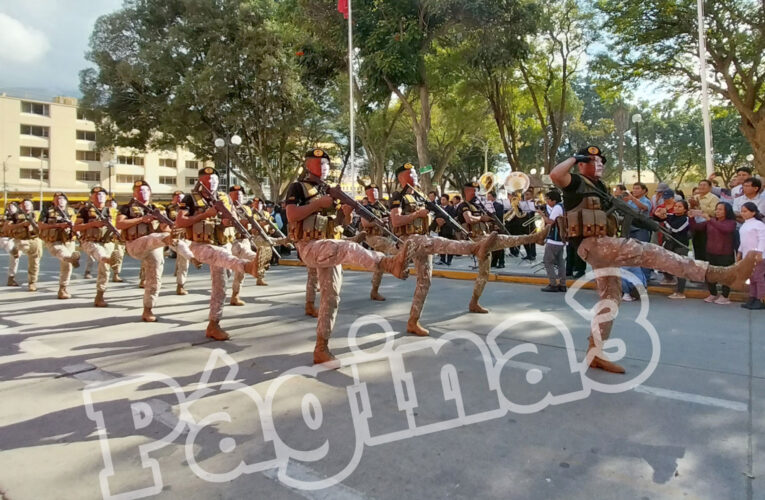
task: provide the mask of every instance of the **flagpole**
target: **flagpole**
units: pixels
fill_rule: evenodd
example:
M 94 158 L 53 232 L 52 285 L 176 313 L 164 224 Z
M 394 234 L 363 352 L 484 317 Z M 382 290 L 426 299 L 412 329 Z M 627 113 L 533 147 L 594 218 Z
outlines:
M 705 146 L 705 158 L 706 172 L 707 176 L 711 175 L 714 171 L 714 166 L 712 152 L 712 140 L 707 77 L 705 35 L 705 30 L 703 0 L 697 0 L 699 40 L 700 71 L 702 110 Z
M 348 0 L 348 48 L 349 70 L 349 99 L 350 121 L 350 156 L 349 161 L 350 165 L 351 181 L 352 189 L 355 196 L 356 177 L 355 164 L 355 125 L 354 94 L 354 81 L 353 77 L 354 71 L 353 42 L 352 25 L 353 21 L 352 14 L 352 0 Z

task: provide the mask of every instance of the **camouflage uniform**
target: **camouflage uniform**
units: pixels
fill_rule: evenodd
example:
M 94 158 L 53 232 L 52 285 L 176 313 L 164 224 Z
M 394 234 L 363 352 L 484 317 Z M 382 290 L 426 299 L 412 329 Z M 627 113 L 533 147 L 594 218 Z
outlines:
M 371 225 L 364 229 L 366 236 L 365 240 L 368 246 L 375 250 L 388 255 L 392 255 L 398 252 L 395 242 L 388 237 L 383 235 L 382 229 L 375 225 Z M 371 283 L 372 286 L 370 295 L 373 300 L 385 300 L 379 293 L 379 287 L 381 283 L 383 273 L 380 271 L 375 271 L 372 276 Z M 377 217 L 382 220 L 390 216 L 387 209 L 379 200 L 375 200 L 375 202 L 367 205 L 367 209 Z
M 81 249 L 96 262 L 98 271 L 96 286 L 96 291 L 102 294 L 106 291 L 108 281 L 110 276 L 112 263 L 111 259 L 114 252 L 114 242 L 116 238 L 106 227 L 88 229 L 80 235 Z M 78 212 L 78 219 L 85 223 L 91 222 L 98 219 L 94 207 L 86 206 Z M 100 211 L 104 216 L 108 216 L 112 220 L 112 224 L 116 223 L 116 218 L 118 211 L 116 209 L 104 207 Z
M 242 234 L 237 231 L 235 240 L 232 244 L 232 254 L 237 257 L 246 261 L 251 261 L 258 258 L 258 270 L 259 268 L 258 278 L 262 278 L 263 268 L 261 267 L 269 262 L 270 257 L 264 264 L 260 250 L 257 253 L 252 250 L 252 243 L 247 235 Z M 241 286 L 245 278 L 245 271 L 235 271 L 232 287 L 232 293 L 234 297 L 238 297 L 241 289 Z M 246 216 L 251 217 L 253 214 L 249 207 L 242 205 L 240 210 L 244 210 Z M 240 221 L 246 229 L 251 230 L 250 224 L 248 220 Z
M 188 243 L 185 239 L 186 235 L 186 230 L 176 230 L 172 231 L 176 238 L 171 248 L 176 253 L 175 266 L 175 274 L 177 287 L 181 288 L 185 285 L 188 275 L 189 263 L 189 259 L 184 251 L 179 251 L 178 242 L 182 240 L 188 250 Z M 175 223 L 179 211 L 187 207 L 182 203 L 168 205 L 165 210 L 167 217 Z
M 489 235 L 493 225 L 488 222 L 469 223 L 464 215 L 468 213 L 474 217 L 479 217 L 483 214 L 474 200 L 469 201 L 465 200 L 458 205 L 457 210 L 459 221 L 468 232 L 473 240 L 480 242 Z M 477 303 L 484 290 L 490 274 L 491 254 L 487 253 L 485 257 L 478 259 L 478 271 L 470 304 L 470 311 L 475 312 L 489 312 Z M 544 240 L 545 232 L 526 235 L 516 236 L 497 234 L 494 242 L 490 247 L 489 252 L 506 249 L 528 244 L 535 244 Z
M 10 222 L 9 218 L 10 214 L 1 213 L 0 216 L 0 248 L 8 252 L 9 256 L 8 283 L 10 285 L 16 281 L 14 279 L 18 268 L 19 252 L 15 246 L 15 242 L 6 229 L 7 226 Z
M 79 267 L 79 252 L 75 252 L 75 247 L 74 234 L 70 228 L 58 228 L 56 229 L 46 229 L 41 231 L 41 237 L 45 242 L 45 246 L 49 253 L 60 261 L 59 294 L 66 293 L 71 277 L 73 265 L 73 259 Z M 41 215 L 40 222 L 48 224 L 58 224 L 67 222 L 55 208 L 50 207 L 47 212 Z M 76 218 L 76 212 L 67 206 L 66 211 L 68 219 L 73 222 Z
M 30 226 L 17 228 L 12 230 L 12 235 L 14 238 L 14 246 L 18 251 L 27 255 L 28 261 L 28 281 L 30 290 L 36 289 L 36 284 L 38 280 L 39 270 L 39 266 L 43 251 L 43 244 L 38 233 Z M 34 211 L 27 213 L 20 210 L 11 217 L 11 223 L 17 224 L 32 220 L 37 221 L 39 214 Z
M 115 240 L 114 245 L 114 250 L 111 259 L 112 262 L 111 267 L 112 273 L 116 275 L 120 274 L 122 270 L 124 260 L 124 256 L 126 251 L 126 244 L 118 240 Z

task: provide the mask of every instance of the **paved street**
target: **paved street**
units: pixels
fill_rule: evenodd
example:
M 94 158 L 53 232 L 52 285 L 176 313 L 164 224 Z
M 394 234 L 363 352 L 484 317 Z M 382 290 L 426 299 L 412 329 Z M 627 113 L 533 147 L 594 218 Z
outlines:
M 765 498 L 765 314 L 690 300 L 676 302 L 651 294 L 646 315 L 661 339 L 658 353 L 639 318 L 641 302 L 622 304 L 613 337 L 624 340 L 626 376 L 588 370 L 583 378 L 567 355 L 574 346 L 578 362 L 583 359 L 589 323 L 565 303 L 564 294 L 544 294 L 537 286 L 489 282 L 481 303 L 492 311 L 487 315 L 466 314 L 473 282 L 435 278 L 422 320 L 433 338 L 424 340 L 403 333 L 415 282 L 385 277 L 380 291 L 389 300 L 377 304 L 369 301 L 369 273 L 346 272 L 331 350 L 347 363 L 338 371 L 283 377 L 286 371 L 311 366 L 315 320 L 303 315 L 305 269 L 280 265 L 267 274 L 270 287 L 255 287 L 251 277 L 244 284 L 245 307 L 226 306 L 222 324 L 233 337 L 229 343 L 208 342 L 204 336 L 209 295 L 206 270 L 192 270 L 186 298 L 174 295 L 173 260 L 167 260 L 157 324 L 140 323 L 142 290 L 137 289 L 137 262 L 126 257 L 124 284 L 109 284 L 107 309 L 92 308 L 96 280 L 82 280 L 83 267 L 75 271 L 71 301 L 56 301 L 57 264 L 46 253 L 39 293 L 2 287 L 0 307 L 0 498 L 8 500 L 131 498 L 208 499 L 273 498 L 350 499 L 503 498 L 524 499 L 660 499 L 664 498 L 737 499 Z M 383 324 L 360 327 L 355 347 L 349 344 L 349 330 L 358 317 L 381 315 L 396 334 L 392 345 L 387 344 Z M 597 295 L 582 289 L 570 297 L 591 308 Z M 646 373 L 651 375 L 635 388 L 618 387 Z M 26 282 L 25 257 L 20 265 L 19 282 Z M 651 355 L 658 355 L 658 366 L 651 372 Z M 165 377 L 178 383 L 175 392 Z

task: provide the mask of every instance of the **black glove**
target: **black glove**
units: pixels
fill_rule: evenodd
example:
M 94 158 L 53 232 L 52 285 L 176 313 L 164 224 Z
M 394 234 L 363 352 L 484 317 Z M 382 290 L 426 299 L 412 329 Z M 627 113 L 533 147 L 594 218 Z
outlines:
M 588 155 L 574 155 L 574 159 L 575 159 L 577 163 L 580 162 L 588 163 L 591 161 L 591 157 Z

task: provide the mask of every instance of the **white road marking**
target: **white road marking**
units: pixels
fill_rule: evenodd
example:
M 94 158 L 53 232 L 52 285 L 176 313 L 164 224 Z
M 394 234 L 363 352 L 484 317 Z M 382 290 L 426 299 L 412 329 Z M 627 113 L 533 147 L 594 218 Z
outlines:
M 698 395 L 666 389 L 647 386 L 642 386 L 634 387 L 634 391 L 659 397 L 709 406 L 717 407 L 742 412 L 748 411 L 748 405 L 747 403 Z
M 363 493 L 341 483 L 325 489 L 319 490 L 303 490 L 290 487 L 279 482 L 279 484 L 301 496 L 310 500 L 363 500 L 367 498 Z M 290 462 L 289 466 L 289 476 L 298 480 L 316 482 L 325 479 L 322 475 L 310 468 L 302 464 L 294 462 Z M 269 478 L 278 482 L 278 469 L 270 469 L 261 473 Z

